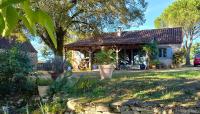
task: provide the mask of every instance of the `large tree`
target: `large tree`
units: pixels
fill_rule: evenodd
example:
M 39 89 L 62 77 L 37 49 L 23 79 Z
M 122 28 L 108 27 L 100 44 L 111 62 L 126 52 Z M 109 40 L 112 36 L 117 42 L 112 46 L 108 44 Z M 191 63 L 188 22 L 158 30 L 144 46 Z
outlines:
M 171 4 L 173 5 L 168 6 L 163 12 L 155 21 L 155 27 L 159 28 L 166 27 L 181 27 L 183 28 L 184 36 L 184 47 L 186 51 L 186 65 L 190 65 L 190 57 L 191 49 L 194 40 L 200 37 L 200 12 L 199 8 L 200 0 L 176 0 L 176 1 Z
M 36 0 L 35 3 L 35 7 L 46 11 L 53 18 L 55 25 L 56 30 L 55 34 L 56 36 L 57 48 L 56 48 L 47 31 L 43 29 L 39 29 L 38 33 L 42 40 L 53 50 L 54 54 L 59 56 L 63 56 L 63 49 L 66 36 L 67 38 L 71 37 L 73 35 L 70 33 L 75 33 L 79 35 L 92 35 L 96 34 L 101 33 L 103 29 L 111 23 L 113 28 L 116 27 L 120 26 L 127 27 L 136 23 L 138 24 L 142 24 L 145 20 L 144 19 L 144 12 L 146 8 L 147 4 L 144 0 L 72 0 L 72 2 L 69 2 L 69 0 Z

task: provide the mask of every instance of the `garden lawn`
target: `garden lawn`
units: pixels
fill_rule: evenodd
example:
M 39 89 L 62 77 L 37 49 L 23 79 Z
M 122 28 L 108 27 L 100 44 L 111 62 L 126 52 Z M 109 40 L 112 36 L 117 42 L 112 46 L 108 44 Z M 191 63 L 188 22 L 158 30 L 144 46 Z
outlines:
M 178 105 L 185 106 L 187 107 L 196 105 L 199 98 L 198 93 L 200 94 L 200 71 L 198 70 L 173 71 L 169 72 L 167 70 L 161 72 L 157 71 L 157 72 L 152 71 L 138 72 L 125 72 L 114 74 L 113 78 L 111 79 L 103 80 L 98 83 L 96 83 L 96 85 L 92 87 L 92 90 L 87 90 L 83 92 L 71 95 L 73 97 L 75 96 L 81 100 L 78 101 L 85 103 L 91 102 L 96 104 L 97 103 L 109 104 L 114 102 L 126 100 L 133 99 L 155 103 L 157 103 L 165 105 Z M 83 78 L 88 78 L 90 81 L 97 80 L 98 76 L 90 75 L 92 76 L 86 76 Z

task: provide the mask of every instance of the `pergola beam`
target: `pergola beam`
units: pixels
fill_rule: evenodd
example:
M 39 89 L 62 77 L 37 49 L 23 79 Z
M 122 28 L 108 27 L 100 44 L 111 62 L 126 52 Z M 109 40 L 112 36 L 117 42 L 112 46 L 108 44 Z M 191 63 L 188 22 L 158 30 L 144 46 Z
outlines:
M 94 49 L 90 49 L 86 51 L 89 53 L 89 70 L 92 70 L 92 64 L 93 60 L 92 62 L 93 58 L 93 52 L 96 50 Z
M 116 69 L 119 69 L 119 53 L 121 50 L 121 48 L 117 47 L 115 48 L 116 56 Z

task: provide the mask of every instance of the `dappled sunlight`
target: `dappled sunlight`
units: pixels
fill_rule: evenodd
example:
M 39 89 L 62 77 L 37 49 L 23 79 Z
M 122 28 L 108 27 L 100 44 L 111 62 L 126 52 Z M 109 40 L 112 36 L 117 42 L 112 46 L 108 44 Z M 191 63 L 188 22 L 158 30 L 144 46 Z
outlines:
M 171 92 L 167 93 L 160 97 L 162 98 L 159 99 L 165 100 L 169 99 L 173 99 L 177 96 L 184 94 L 182 91 L 178 91 L 174 92 Z
M 68 78 L 64 78 L 60 80 L 56 80 L 53 84 L 51 84 L 49 92 L 49 96 L 53 95 L 53 97 L 57 97 L 61 99 L 71 99 L 75 102 L 81 105 L 90 105 L 94 106 L 99 104 L 108 105 L 118 102 L 125 102 L 130 100 L 137 101 L 137 100 L 148 104 L 158 105 L 158 104 L 166 106 L 182 106 L 186 107 L 193 106 L 197 105 L 200 94 L 200 71 L 192 71 L 162 72 L 131 72 L 115 73 L 112 79 L 108 79 L 100 80 L 100 76 L 88 73 L 84 73 L 84 75 L 75 77 Z M 40 80 L 37 81 L 39 85 L 48 85 L 45 83 L 53 83 L 48 78 L 44 78 L 40 77 Z M 39 73 L 43 74 L 42 72 Z
M 173 71 L 175 70 L 168 72 L 154 72 L 150 71 L 146 72 L 122 72 L 114 73 L 114 74 L 113 78 L 100 81 L 103 83 L 102 88 L 105 93 L 103 94 L 91 97 L 92 96 L 87 96 L 87 93 L 84 95 L 86 99 L 90 99 L 90 102 L 97 103 L 102 103 L 107 104 L 118 101 L 122 100 L 135 99 L 142 100 L 148 102 L 154 102 L 164 104 L 176 104 L 181 105 L 182 103 L 188 106 L 190 106 L 196 103 L 195 98 L 195 91 L 198 91 L 198 85 L 200 88 L 200 80 L 196 80 L 196 78 L 200 78 L 200 74 L 199 71 L 192 70 L 182 71 Z M 94 80 L 96 76 L 86 76 Z
M 151 93 L 163 90 L 166 88 L 162 86 L 156 86 L 158 87 L 148 89 L 148 90 L 141 91 L 137 93 L 134 94 L 135 99 L 136 98 L 140 98 L 144 99 L 148 98 L 148 94 Z

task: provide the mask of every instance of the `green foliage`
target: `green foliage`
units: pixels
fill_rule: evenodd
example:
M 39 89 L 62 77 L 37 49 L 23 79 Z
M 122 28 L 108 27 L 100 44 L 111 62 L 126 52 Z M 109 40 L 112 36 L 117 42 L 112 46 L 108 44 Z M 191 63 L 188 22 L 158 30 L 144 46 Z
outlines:
M 40 10 L 36 12 L 37 14 L 38 19 L 37 22 L 46 29 L 47 32 L 50 37 L 50 38 L 53 43 L 55 47 L 56 49 L 57 47 L 57 45 L 56 36 L 54 32 L 55 30 L 54 26 L 54 22 L 52 21 L 50 16 L 46 13 Z
M 12 49 L 5 51 L 1 52 L 0 55 L 0 84 L 1 89 L 0 91 L 4 93 L 1 94 L 6 94 L 12 92 L 20 92 L 24 90 L 25 92 L 27 89 L 31 89 L 25 84 L 28 84 L 27 79 L 28 74 L 32 71 L 32 66 L 27 54 L 25 52 L 19 51 L 21 50 L 17 47 L 13 47 Z M 31 86 L 30 84 L 29 86 Z
M 91 91 L 94 87 L 95 89 L 97 85 L 96 85 L 98 81 L 97 79 L 90 79 L 82 77 L 81 78 L 80 77 L 74 86 L 73 89 L 74 89 L 74 93 L 79 92 L 77 93 L 82 93 L 91 92 Z
M 187 55 L 185 56 L 186 58 L 186 64 L 189 65 L 190 65 L 190 53 L 193 42 L 196 38 L 199 38 L 200 34 L 200 28 L 199 30 L 200 24 L 200 12 L 198 8 L 200 3 L 200 1 L 198 0 L 175 0 L 171 5 L 166 8 L 163 12 L 154 22 L 156 28 L 171 27 L 182 27 L 183 29 L 184 37 L 184 48 L 186 49 Z
M 150 58 L 151 59 L 156 59 L 156 58 L 158 55 L 158 45 L 156 41 L 152 41 L 154 42 L 147 44 L 143 46 L 143 50 Z
M 3 36 L 5 36 L 9 34 L 10 32 L 11 34 L 11 32 L 17 24 L 18 20 L 18 14 L 16 10 L 13 6 L 7 6 L 6 9 L 2 9 L 2 16 L 4 17 L 5 27 L 2 33 Z
M 175 26 L 179 26 L 184 27 L 185 30 L 188 30 L 192 28 L 197 24 L 200 22 L 200 13 L 197 7 L 200 2 L 199 0 L 178 0 L 174 2 L 173 1 L 172 5 L 171 5 L 165 9 L 163 13 L 155 20 L 155 24 L 156 25 L 158 25 L 158 23 L 156 23 L 157 22 L 159 21 L 160 22 L 158 27 Z M 163 26 L 162 22 L 166 23 Z
M 150 64 L 153 65 L 159 65 L 160 63 L 160 61 L 158 60 L 154 60 L 150 61 Z
M 183 63 L 184 61 L 184 57 L 186 52 L 183 50 L 178 50 L 180 51 L 176 51 L 173 55 L 173 64 L 175 65 L 179 65 Z
M 41 101 L 39 104 L 39 108 L 31 112 L 31 114 L 49 114 L 47 113 L 54 114 L 61 114 L 65 113 L 68 109 L 66 103 L 67 105 L 67 99 L 61 96 L 56 97 L 58 96 L 56 96 L 54 99 L 54 100 L 43 103 Z
M 102 32 L 104 28 L 109 28 L 108 24 L 111 25 L 111 29 L 116 28 L 119 26 L 123 26 L 124 28 L 128 28 L 133 23 L 139 25 L 143 23 L 144 23 L 144 12 L 146 9 L 147 3 L 143 0 L 132 0 L 128 1 L 126 0 L 122 0 L 98 1 L 90 0 L 84 1 L 80 0 L 76 2 L 72 2 L 71 0 L 48 0 L 48 2 L 45 0 L 38 0 L 34 2 L 33 2 L 36 9 L 38 8 L 43 10 L 47 12 L 54 20 L 56 29 L 57 43 L 59 48 L 56 49 L 51 39 L 48 34 L 48 31 L 39 28 L 39 32 L 38 32 L 43 40 L 51 49 L 56 54 L 63 56 L 63 46 L 65 42 L 69 43 L 67 39 L 70 39 L 72 35 L 73 36 L 77 36 L 77 38 L 84 38 L 92 36 L 98 34 Z
M 72 81 L 68 81 L 68 78 L 64 77 L 65 78 L 58 77 L 52 84 L 51 86 L 50 84 L 49 92 L 47 92 L 51 95 L 53 95 L 60 92 L 61 94 L 66 87 L 67 89 L 71 87 L 72 86 L 74 86 L 74 82 L 73 84 L 74 81 L 70 82 Z
M 15 29 L 17 25 L 20 20 L 23 22 L 18 24 L 22 24 L 34 35 L 36 35 L 36 24 L 39 24 L 46 29 L 51 40 L 55 46 L 56 48 L 57 46 L 57 45 L 55 33 L 54 24 L 51 18 L 46 12 L 39 10 L 33 10 L 31 4 L 29 0 L 2 0 L 0 3 L 0 28 L 1 26 L 0 33 L 3 36 L 11 35 L 9 34 Z
M 59 78 L 51 85 L 49 90 L 49 94 L 52 95 L 60 93 L 68 94 L 67 95 L 72 97 L 73 96 L 82 96 L 87 95 L 92 96 L 96 96 L 104 94 L 105 90 L 105 87 L 104 89 L 103 84 L 99 79 L 95 78 L 90 78 L 86 76 L 87 77 L 73 78 L 66 78 L 68 77 L 63 78 Z
M 155 28 L 161 28 L 166 26 L 165 22 L 163 21 L 161 17 L 159 17 L 155 19 L 154 24 Z
M 196 43 L 193 47 L 193 49 L 192 50 L 194 55 L 199 54 L 200 54 L 200 43 Z
M 147 64 L 148 68 L 150 63 L 155 63 L 152 61 L 157 61 L 158 55 L 158 48 L 157 43 L 158 42 L 154 41 L 151 43 L 147 44 L 143 46 L 143 50 L 145 54 L 146 52 L 147 62 L 148 66 Z
M 49 78 L 48 79 L 46 78 L 39 78 L 35 80 L 37 81 L 36 82 L 38 86 L 48 86 L 52 84 L 53 82 L 53 80 Z
M 116 54 L 114 50 L 110 49 L 108 50 L 101 50 L 100 52 L 96 53 L 95 54 L 95 59 L 94 57 L 95 61 L 94 59 L 95 63 L 102 65 L 103 64 L 115 64 L 116 60 Z

